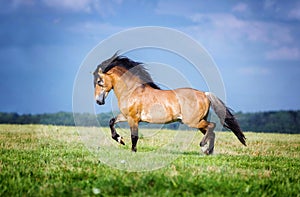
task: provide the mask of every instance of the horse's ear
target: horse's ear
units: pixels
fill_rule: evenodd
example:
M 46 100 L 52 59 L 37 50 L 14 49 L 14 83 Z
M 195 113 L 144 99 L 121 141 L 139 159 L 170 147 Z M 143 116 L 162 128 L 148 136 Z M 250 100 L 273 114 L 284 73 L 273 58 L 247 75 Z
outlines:
M 99 68 L 98 71 L 99 74 L 103 74 L 102 68 Z

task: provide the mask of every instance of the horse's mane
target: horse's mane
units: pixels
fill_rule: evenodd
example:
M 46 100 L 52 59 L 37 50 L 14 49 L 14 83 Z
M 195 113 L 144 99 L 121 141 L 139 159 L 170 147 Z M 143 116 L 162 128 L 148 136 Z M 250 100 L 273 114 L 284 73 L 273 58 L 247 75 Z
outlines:
M 124 56 L 120 56 L 116 53 L 110 58 L 104 61 L 99 65 L 98 66 L 95 72 L 96 73 L 100 68 L 104 74 L 105 73 L 106 73 L 113 68 L 117 66 L 124 68 L 131 73 L 136 76 L 139 77 L 140 80 L 144 82 L 143 84 L 148 85 L 153 88 L 158 89 L 160 89 L 160 87 L 154 83 L 150 75 L 147 71 L 145 67 L 144 68 L 143 63 L 137 62 L 134 61 Z

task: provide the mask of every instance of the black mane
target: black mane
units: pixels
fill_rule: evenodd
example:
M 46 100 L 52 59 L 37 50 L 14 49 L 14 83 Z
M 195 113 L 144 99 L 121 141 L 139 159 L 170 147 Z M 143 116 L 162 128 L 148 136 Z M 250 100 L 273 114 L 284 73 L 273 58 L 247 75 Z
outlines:
M 108 59 L 104 61 L 99 65 L 98 64 L 96 71 L 94 72 L 94 76 L 100 68 L 104 74 L 105 73 L 106 73 L 113 68 L 117 66 L 122 67 L 129 71 L 130 72 L 134 75 L 139 77 L 144 83 L 142 84 L 148 85 L 153 88 L 158 89 L 160 89 L 160 87 L 154 83 L 150 75 L 147 71 L 145 67 L 144 68 L 143 63 L 137 62 L 134 61 L 124 56 L 120 56 L 116 53 L 115 55 Z

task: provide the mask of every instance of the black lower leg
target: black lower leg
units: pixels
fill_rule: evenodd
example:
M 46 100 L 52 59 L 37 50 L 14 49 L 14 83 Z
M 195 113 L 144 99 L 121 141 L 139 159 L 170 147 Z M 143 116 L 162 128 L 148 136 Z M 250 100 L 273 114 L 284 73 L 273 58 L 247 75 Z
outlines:
M 200 147 L 201 147 L 205 146 L 206 142 L 206 131 L 207 133 L 206 129 L 200 128 L 202 129 L 198 129 L 203 133 L 204 136 L 200 143 Z
M 112 118 L 109 123 L 109 124 L 111 131 L 112 138 L 116 141 L 122 144 L 122 145 L 126 145 L 125 144 L 123 141 L 121 136 L 117 133 L 115 128 L 114 126 L 116 119 L 114 118 Z
M 199 145 L 201 146 L 199 147 L 202 147 L 206 145 L 207 143 L 207 135 L 205 135 L 201 141 Z
M 138 137 L 139 139 L 138 134 L 138 129 L 133 127 L 131 127 L 131 135 L 132 147 L 132 151 L 135 152 L 137 151 L 136 144 L 137 146 Z
M 135 152 L 137 151 L 136 144 L 137 146 L 138 136 L 132 135 L 131 135 L 132 145 L 132 151 Z

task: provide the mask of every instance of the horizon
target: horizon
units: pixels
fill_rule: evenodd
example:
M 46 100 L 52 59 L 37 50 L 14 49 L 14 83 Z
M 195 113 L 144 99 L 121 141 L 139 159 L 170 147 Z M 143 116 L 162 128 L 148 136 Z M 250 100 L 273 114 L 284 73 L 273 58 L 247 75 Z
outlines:
M 50 112 L 36 113 L 28 113 L 10 112 L 4 112 L 0 111 L 0 113 L 11 114 L 16 114 L 20 116 L 27 115 L 36 115 L 53 114 L 62 113 L 83 114 L 94 114 L 94 113 L 85 112 L 81 112 L 65 111 Z M 235 116 L 235 114 L 237 114 L 241 113 L 242 114 L 247 114 L 264 113 L 270 113 L 287 112 L 296 112 L 300 111 L 300 109 L 296 110 L 279 110 L 261 111 L 248 112 L 238 111 L 233 111 Z M 109 113 L 113 114 L 120 113 L 117 111 L 109 111 L 105 112 L 102 112 L 96 113 L 96 115 L 105 114 L 109 114 Z M 209 111 L 209 113 L 214 113 L 214 111 Z
M 28 0 L 23 1 L 14 0 L 0 2 L 0 52 L 0 61 L 1 65 L 0 76 L 0 113 L 36 114 L 64 112 L 73 112 L 72 101 L 74 84 L 80 67 L 90 51 L 102 41 L 119 32 L 131 28 L 146 26 L 157 26 L 175 29 L 186 34 L 200 44 L 211 56 L 218 69 L 225 87 L 226 97 L 225 104 L 236 112 L 249 113 L 276 111 L 295 111 L 300 110 L 300 94 L 299 90 L 300 78 L 300 41 L 298 37 L 300 30 L 300 2 L 295 0 L 285 2 L 277 0 L 251 1 L 192 1 L 188 4 L 184 1 L 155 0 L 151 1 L 118 0 L 110 1 L 97 0 L 93 1 L 44 0 L 40 1 Z M 159 63 L 180 72 L 193 88 L 205 91 L 209 90 L 205 80 L 195 75 L 193 69 L 188 69 L 189 63 L 169 53 L 156 50 L 143 49 L 125 53 L 131 60 L 144 62 L 154 81 L 168 81 L 161 84 L 165 88 L 175 88 L 187 84 L 182 81 L 173 81 L 175 74 L 161 75 L 161 69 L 155 63 Z M 111 91 L 107 106 L 94 106 L 95 113 L 112 111 L 116 109 L 116 100 Z M 93 91 L 92 76 L 87 72 L 87 77 L 90 82 L 89 88 Z M 90 67 L 96 68 L 97 64 Z

